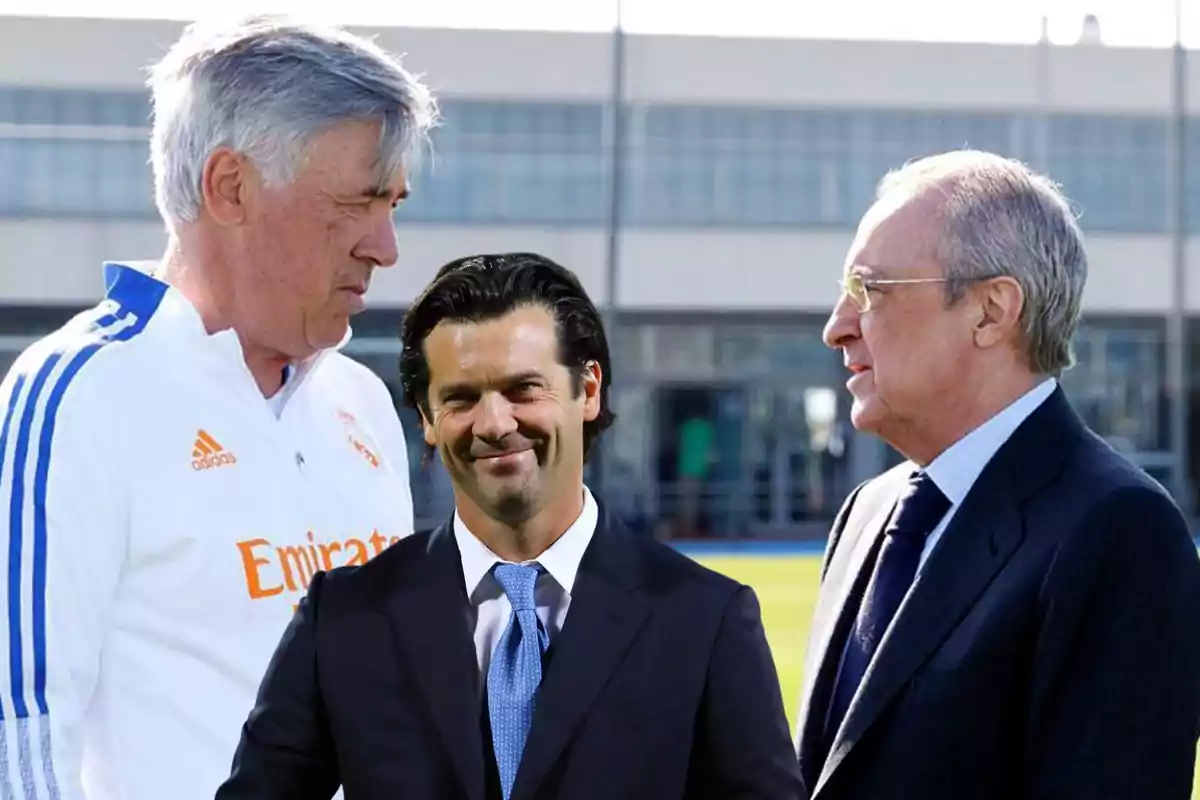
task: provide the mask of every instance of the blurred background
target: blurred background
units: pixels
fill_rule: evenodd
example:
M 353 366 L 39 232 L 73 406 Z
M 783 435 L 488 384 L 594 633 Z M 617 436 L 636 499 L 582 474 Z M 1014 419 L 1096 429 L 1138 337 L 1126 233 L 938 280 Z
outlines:
M 1065 378 L 1066 389 L 1091 426 L 1171 489 L 1192 514 L 1200 441 L 1190 422 L 1196 410 L 1200 288 L 1190 237 L 1200 225 L 1200 128 L 1186 125 L 1189 109 L 1200 109 L 1200 74 L 1176 45 L 1200 2 L 872 2 L 845 0 L 835 9 L 752 1 L 718 7 L 659 0 L 485 3 L 447 0 L 397 11 L 350 0 L 333 10 L 280 2 L 258 10 L 292 10 L 365 29 L 426 77 L 441 98 L 445 119 L 398 219 L 401 265 L 378 276 L 348 351 L 396 386 L 398 326 L 406 305 L 441 263 L 473 251 L 538 250 L 576 270 L 607 315 L 614 354 L 613 401 L 621 420 L 590 467 L 589 481 L 637 528 L 673 539 L 820 541 L 847 491 L 898 458 L 883 445 L 850 429 L 841 358 L 819 342 L 853 230 L 883 172 L 917 156 L 967 145 L 1018 157 L 1059 180 L 1081 213 L 1093 261 L 1075 367 Z M 153 205 L 144 71 L 195 14 L 251 10 L 246 3 L 38 2 L 0 2 L 0 145 L 0 373 L 23 346 L 100 297 L 102 260 L 157 258 L 166 237 Z M 448 482 L 436 460 L 424 466 L 415 417 L 406 411 L 419 525 L 435 523 L 452 508 Z
M 1063 379 L 1069 396 L 1092 427 L 1169 488 L 1194 520 L 1200 459 L 1200 175 L 1200 71 L 1184 49 L 1200 30 L 1200 0 L 840 0 L 835 4 L 745 0 L 717 5 L 677 0 L 449 0 L 386 6 L 351 0 L 315 7 L 305 3 L 0 0 L 0 374 L 22 348 L 102 296 L 101 261 L 158 258 L 166 238 L 153 206 L 144 70 L 177 38 L 184 21 L 212 12 L 293 11 L 370 32 L 426 78 L 440 98 L 445 120 L 398 216 L 400 267 L 379 273 L 347 353 L 373 368 L 397 394 L 398 327 L 406 306 L 442 263 L 472 252 L 535 249 L 576 270 L 605 314 L 613 349 L 612 399 L 620 419 L 589 466 L 588 482 L 630 523 L 755 586 L 792 716 L 829 521 L 852 486 L 899 460 L 883 443 L 852 431 L 840 357 L 819 341 L 854 230 L 882 174 L 912 158 L 956 147 L 982 148 L 1019 158 L 1057 179 L 1080 211 L 1092 262 L 1075 366 Z M 405 409 L 418 527 L 436 525 L 453 507 L 448 479 L 436 459 L 427 461 L 415 417 Z

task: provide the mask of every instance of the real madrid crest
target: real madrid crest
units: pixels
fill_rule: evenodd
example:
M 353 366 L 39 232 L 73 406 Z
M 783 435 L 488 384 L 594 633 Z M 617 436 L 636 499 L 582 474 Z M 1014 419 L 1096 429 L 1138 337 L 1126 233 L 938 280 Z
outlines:
M 338 409 L 337 416 L 342 423 L 349 443 L 366 461 L 373 469 L 379 469 L 380 463 L 379 450 L 372 439 L 362 428 L 354 415 L 343 409 Z

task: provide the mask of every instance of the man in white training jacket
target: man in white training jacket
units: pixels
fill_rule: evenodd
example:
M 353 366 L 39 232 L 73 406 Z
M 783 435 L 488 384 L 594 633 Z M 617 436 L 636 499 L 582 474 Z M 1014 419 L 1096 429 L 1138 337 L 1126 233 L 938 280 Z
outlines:
M 151 269 L 106 264 L 106 299 L 24 352 L 0 385 L 0 544 L 6 636 L 0 636 L 0 797 L 27 800 L 209 800 L 226 774 L 269 658 L 315 570 L 363 562 L 412 531 L 412 508 L 403 431 L 384 383 L 340 353 L 375 269 L 398 260 L 392 210 L 407 195 L 406 168 L 437 118 L 437 105 L 421 82 L 374 45 L 344 33 L 261 16 L 223 28 L 191 27 L 151 73 L 155 112 L 152 142 L 157 204 L 170 232 L 167 251 Z

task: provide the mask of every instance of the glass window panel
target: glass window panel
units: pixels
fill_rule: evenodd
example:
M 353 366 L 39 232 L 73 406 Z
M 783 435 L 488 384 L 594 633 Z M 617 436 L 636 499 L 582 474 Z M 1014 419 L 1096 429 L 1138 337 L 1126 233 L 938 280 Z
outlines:
M 1050 171 L 1081 211 L 1085 229 L 1142 232 L 1162 231 L 1165 225 L 1166 129 L 1162 119 L 1089 115 L 1058 115 L 1049 120 Z
M 1165 359 L 1163 332 L 1157 328 L 1131 327 L 1097 322 L 1081 328 L 1076 340 L 1076 366 L 1063 375 L 1063 386 L 1088 424 L 1122 451 L 1129 453 L 1143 453 L 1161 451 L 1167 447 L 1167 421 L 1164 415 Z
M 97 160 L 95 181 L 97 205 L 109 215 L 118 216 L 147 216 L 155 214 L 153 176 L 148 160 L 148 147 L 145 143 L 136 141 L 96 142 Z
M 0 183 L 0 213 L 14 213 L 21 209 L 24 190 L 24 173 L 19 144 L 19 140 L 0 138 L 0 176 L 4 176 Z
M 841 360 L 839 355 L 821 342 L 820 327 L 811 325 L 771 327 L 763 325 L 716 326 L 714 330 L 716 371 L 723 376 L 761 379 L 803 375 L 807 381 L 840 383 Z
M 95 190 L 95 172 L 96 156 L 102 152 L 93 142 L 76 140 L 54 142 L 53 149 L 57 151 L 54 155 L 53 208 L 72 214 L 83 214 L 98 208 Z
M 545 223 L 600 222 L 604 187 L 603 110 L 599 104 L 506 103 L 461 101 L 445 102 L 443 127 L 433 133 L 434 157 L 414 177 L 414 197 L 398 212 L 399 219 L 454 221 Z
M 13 88 L 0 87 L 0 123 L 15 123 L 18 121 L 17 116 L 17 90 Z
M 16 121 L 20 124 L 39 124 L 44 125 L 59 124 L 63 121 L 58 118 L 59 105 L 55 102 L 57 92 L 26 89 L 18 89 L 15 93 L 15 98 Z
M 141 216 L 154 213 L 152 182 L 145 143 L 137 141 L 108 141 L 57 139 L 0 139 L 0 167 L 7 178 L 0 190 L 0 211 L 14 213 L 110 216 Z
M 658 105 L 629 108 L 625 219 L 629 224 L 690 225 L 854 225 L 871 201 L 877 180 L 887 171 L 921 155 L 967 145 L 1035 160 L 1040 118 L 1035 115 L 914 110 L 773 109 Z M 444 101 L 445 123 L 433 133 L 434 152 L 413 178 L 414 196 L 397 217 L 424 221 L 601 225 L 606 217 L 608 169 L 603 104 L 481 101 L 451 98 Z M 1085 228 L 1103 231 L 1154 232 L 1166 230 L 1166 121 L 1158 116 L 1064 114 L 1046 117 L 1047 167 L 1082 211 Z M 70 144 L 44 137 L 0 144 L 7 180 L 0 190 L 0 210 L 9 213 L 145 214 L 152 206 L 144 142 Z M 149 124 L 149 97 L 144 91 L 93 92 L 81 89 L 0 88 L 0 122 L 113 126 L 145 129 Z M 1186 205 L 1191 229 L 1200 228 L 1200 127 L 1194 124 L 1188 130 Z
M 51 140 L 27 139 L 18 141 L 20 148 L 23 152 L 26 180 L 24 188 L 24 208 L 36 212 L 55 211 L 61 177 L 58 167 L 62 164 L 59 155 L 61 142 Z
M 0 91 L 0 122 L 10 122 L 29 125 L 93 125 L 127 127 L 148 127 L 150 109 L 148 93 L 135 91 L 104 91 L 34 88 L 11 88 Z
M 660 376 L 703 377 L 715 374 L 715 361 L 713 328 L 705 325 L 654 325 L 652 329 L 651 371 Z
M 1188 227 L 1193 232 L 1200 230 L 1200 119 L 1193 117 L 1188 120 L 1187 145 L 1185 156 L 1185 211 Z

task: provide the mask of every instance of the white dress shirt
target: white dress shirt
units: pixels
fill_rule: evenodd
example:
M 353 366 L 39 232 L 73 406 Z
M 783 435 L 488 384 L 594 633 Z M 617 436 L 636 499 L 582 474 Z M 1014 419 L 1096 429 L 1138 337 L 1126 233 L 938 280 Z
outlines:
M 996 415 L 951 446 L 930 463 L 925 471 L 951 503 L 949 510 L 927 538 L 918 569 L 922 568 L 947 527 L 985 467 L 1021 424 L 1052 395 L 1058 383 L 1051 377 L 1039 384 Z
M 454 533 L 460 555 L 466 589 L 470 601 L 469 616 L 474 629 L 474 640 L 480 672 L 480 692 L 485 685 L 492 654 L 509 622 L 511 614 L 511 603 L 491 573 L 494 564 L 505 562 L 470 532 L 456 512 L 454 518 Z M 566 618 L 579 565 L 595 531 L 598 519 L 598 508 L 589 490 L 584 486 L 584 504 L 579 517 L 536 561 L 543 569 L 534 588 L 537 611 L 551 641 L 561 630 Z

